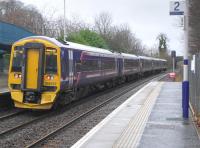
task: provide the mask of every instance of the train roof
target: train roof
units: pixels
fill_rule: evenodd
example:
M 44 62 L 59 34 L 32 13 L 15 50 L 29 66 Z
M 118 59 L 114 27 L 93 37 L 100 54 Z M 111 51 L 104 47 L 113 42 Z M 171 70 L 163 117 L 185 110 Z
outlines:
M 153 58 L 152 57 L 142 56 L 138 56 L 139 58 L 149 60 L 153 60 Z
M 70 42 L 67 41 L 67 44 L 64 44 L 60 42 L 54 38 L 52 38 L 45 36 L 31 36 L 24 38 L 17 41 L 17 42 L 28 39 L 42 39 L 50 42 L 54 44 L 59 47 L 63 47 L 66 48 L 82 50 L 86 51 L 99 53 L 112 55 L 115 56 L 122 57 L 120 56 L 134 58 L 139 58 L 149 60 L 158 60 L 165 61 L 167 60 L 155 58 L 143 56 L 137 56 L 132 54 L 122 53 L 121 54 L 119 53 L 108 51 L 110 50 L 94 47 L 88 46 L 76 43 Z
M 167 62 L 167 60 L 165 59 L 159 59 L 159 60 Z
M 166 62 L 168 60 L 157 58 L 153 58 L 153 60 L 160 61 L 165 61 Z
M 139 57 L 133 54 L 122 53 L 120 54 L 124 57 L 135 58 L 139 58 Z
M 139 58 L 143 59 L 152 60 L 161 61 L 165 61 L 166 62 L 168 60 L 158 58 L 150 57 L 143 56 L 139 56 Z
M 64 44 L 60 42 L 54 38 L 52 38 L 44 36 L 29 36 L 31 37 L 24 38 L 20 40 L 19 41 L 27 39 L 42 39 L 50 42 L 54 44 L 59 47 L 69 48 L 71 49 L 75 49 L 87 51 L 92 52 L 96 52 L 104 54 L 116 54 L 108 50 L 100 48 L 93 47 L 80 44 L 76 43 L 70 42 L 67 41 L 67 44 Z

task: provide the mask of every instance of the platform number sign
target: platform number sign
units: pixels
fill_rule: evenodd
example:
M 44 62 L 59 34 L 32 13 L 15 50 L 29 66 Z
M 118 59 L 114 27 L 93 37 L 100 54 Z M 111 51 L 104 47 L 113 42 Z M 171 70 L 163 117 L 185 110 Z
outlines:
M 170 4 L 170 15 L 184 15 L 185 5 L 185 1 L 171 1 Z

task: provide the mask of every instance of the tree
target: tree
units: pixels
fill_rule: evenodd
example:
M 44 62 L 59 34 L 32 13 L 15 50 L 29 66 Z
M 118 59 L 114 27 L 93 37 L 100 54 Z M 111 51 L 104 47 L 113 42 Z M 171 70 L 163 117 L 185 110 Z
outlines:
M 161 33 L 157 36 L 157 39 L 159 42 L 158 46 L 159 44 L 158 50 L 159 48 L 159 56 L 161 57 L 165 57 L 168 51 L 168 45 L 167 47 L 168 38 L 166 34 L 162 33 Z
M 119 26 L 114 26 L 111 31 L 111 36 L 109 40 L 107 40 L 108 43 L 110 48 L 114 51 L 123 52 L 130 52 L 133 46 L 133 44 L 134 36 L 130 30 L 131 29 L 127 26 L 129 25 L 123 25 Z
M 70 33 L 67 39 L 69 41 L 75 42 L 78 43 L 92 46 L 100 48 L 108 48 L 107 44 L 106 43 L 102 37 L 98 34 L 95 32 L 88 29 L 84 29 L 86 30 L 81 30 L 78 32 L 76 32 Z
M 96 15 L 95 22 L 95 26 L 94 26 L 96 30 L 101 36 L 105 38 L 109 37 L 110 32 L 111 34 L 112 22 L 112 18 L 109 13 L 105 12 L 100 13 L 97 17 Z
M 132 32 L 127 24 L 121 25 L 116 25 L 118 26 L 112 24 L 112 18 L 109 13 L 104 12 L 97 16 L 96 16 L 94 25 L 84 23 L 84 20 L 80 20 L 76 18 L 72 20 L 65 20 L 66 24 L 66 31 L 69 41 L 75 42 L 92 46 L 103 48 L 107 48 L 112 51 L 131 53 L 140 55 L 145 54 L 146 50 L 145 46 L 142 43 Z M 18 0 L 9 0 L 5 1 L 0 1 L 0 20 L 13 24 L 23 27 L 36 34 L 40 35 L 44 35 L 57 38 L 63 41 L 64 31 L 64 25 L 63 27 L 64 17 L 57 17 L 57 19 L 53 18 L 54 12 L 48 10 L 48 15 L 44 13 L 42 15 L 36 8 L 31 5 L 26 6 L 26 5 Z
M 16 0 L 9 0 L 5 1 L 0 1 L 0 20 L 13 24 L 23 27 L 34 33 L 38 34 L 42 34 L 44 28 L 43 23 L 44 25 L 44 19 L 42 15 L 37 9 L 30 5 L 28 6 L 23 6 L 25 5 L 21 2 Z
M 144 54 L 144 46 L 143 46 L 141 41 L 135 37 L 128 25 L 126 24 L 116 26 L 112 25 L 112 18 L 109 13 L 103 12 L 104 13 L 100 13 L 97 17 L 96 15 L 95 21 L 94 30 L 102 36 L 102 37 L 106 42 L 110 50 L 118 52 L 122 52 L 136 54 Z

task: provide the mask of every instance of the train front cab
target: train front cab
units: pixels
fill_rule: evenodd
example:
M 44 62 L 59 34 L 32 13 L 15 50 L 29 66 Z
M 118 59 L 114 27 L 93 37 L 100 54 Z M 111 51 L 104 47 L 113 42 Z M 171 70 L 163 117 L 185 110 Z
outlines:
M 34 109 L 50 109 L 55 101 L 57 96 L 57 92 L 59 91 L 60 87 L 60 48 L 48 41 L 40 39 L 26 39 L 15 43 L 12 47 L 10 63 L 8 84 L 15 107 L 21 108 Z

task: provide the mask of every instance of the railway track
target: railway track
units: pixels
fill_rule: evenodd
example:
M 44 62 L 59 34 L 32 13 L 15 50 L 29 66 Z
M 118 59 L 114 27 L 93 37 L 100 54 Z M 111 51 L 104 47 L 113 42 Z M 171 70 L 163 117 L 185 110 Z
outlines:
M 0 121 L 2 121 L 10 118 L 24 113 L 26 112 L 23 110 L 22 111 L 18 111 L 14 112 L 1 116 L 0 117 Z
M 76 121 L 78 121 L 88 116 L 98 110 L 102 107 L 106 105 L 116 99 L 122 96 L 135 88 L 141 86 L 139 85 L 143 85 L 150 81 L 157 80 L 163 79 L 162 78 L 166 75 L 162 75 L 158 77 L 158 76 L 153 77 L 153 78 L 142 81 L 135 86 L 136 87 L 131 86 L 126 89 L 119 94 L 115 95 L 112 97 L 111 97 L 105 101 L 99 104 L 87 111 L 81 114 L 76 117 L 73 118 L 68 122 L 59 127 L 48 134 L 47 134 L 41 138 L 27 146 L 25 147 L 27 148 L 31 148 L 36 147 L 43 143 L 51 137 L 52 137 L 64 129 L 65 129 L 72 126 L 78 122 Z
M 27 126 L 34 123 L 35 122 L 36 122 L 45 118 L 49 116 L 50 115 L 45 114 L 43 115 L 42 115 L 36 118 L 31 120 L 18 125 L 10 128 L 7 130 L 0 132 L 0 139 L 1 137 L 13 132 L 18 130 L 22 128 L 23 127 Z M 8 118 L 10 118 L 16 115 L 18 115 L 26 112 L 24 111 L 22 111 L 17 113 L 13 114 L 15 113 L 2 117 L 4 120 Z

